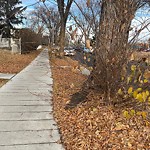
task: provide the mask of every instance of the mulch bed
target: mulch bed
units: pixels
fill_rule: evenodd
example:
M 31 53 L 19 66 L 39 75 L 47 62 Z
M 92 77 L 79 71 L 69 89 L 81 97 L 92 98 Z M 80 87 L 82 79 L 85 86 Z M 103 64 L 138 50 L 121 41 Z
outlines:
M 72 109 L 65 110 L 66 104 L 70 101 L 71 95 L 75 93 L 80 90 L 81 86 L 87 77 L 83 75 L 75 69 L 78 64 L 77 62 L 72 60 L 68 58 L 64 59 L 58 59 L 56 58 L 51 61 L 52 70 L 54 81 L 53 101 L 54 105 L 54 115 L 60 129 L 62 137 L 62 141 L 66 150 L 150 150 L 150 125 L 148 121 L 140 116 L 134 116 L 129 119 L 125 118 L 122 113 L 125 108 L 121 107 L 116 108 L 116 107 L 104 105 L 102 95 L 93 91 L 90 92 L 85 103 L 83 103 Z M 68 67 L 62 67 L 63 65 Z

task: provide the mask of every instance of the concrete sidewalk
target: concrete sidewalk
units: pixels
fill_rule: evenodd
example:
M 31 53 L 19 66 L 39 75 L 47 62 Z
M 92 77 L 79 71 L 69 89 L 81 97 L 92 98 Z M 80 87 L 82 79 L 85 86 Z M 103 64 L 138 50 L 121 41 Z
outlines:
M 15 74 L 10 74 L 4 73 L 0 73 L 0 79 L 4 79 L 9 80 L 15 76 Z
M 60 137 L 58 129 L 56 123 L 53 118 L 52 111 L 52 87 L 53 81 L 51 77 L 48 54 L 48 50 L 46 49 L 41 52 L 39 56 L 27 67 L 8 82 L 0 89 L 0 150 L 62 150 L 64 149 L 60 142 Z

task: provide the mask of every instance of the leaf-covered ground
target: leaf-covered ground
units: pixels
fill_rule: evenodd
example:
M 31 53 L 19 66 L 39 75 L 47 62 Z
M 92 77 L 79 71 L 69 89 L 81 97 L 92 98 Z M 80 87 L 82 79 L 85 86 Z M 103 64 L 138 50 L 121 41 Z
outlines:
M 150 125 L 148 121 L 144 119 L 140 114 L 132 117 L 128 119 L 123 116 L 124 107 L 118 107 L 108 106 L 104 105 L 102 95 L 93 91 L 90 92 L 87 98 L 87 102 L 81 104 L 75 108 L 68 110 L 63 109 L 69 101 L 72 94 L 80 90 L 80 88 L 83 83 L 88 77 L 81 75 L 81 73 L 74 69 L 78 62 L 76 62 L 68 58 L 69 59 L 53 59 L 51 63 L 54 81 L 53 101 L 54 103 L 54 114 L 59 126 L 62 137 L 63 144 L 66 150 L 150 150 Z M 70 66 L 68 67 L 61 67 L 63 66 Z
M 0 79 L 0 87 L 1 87 L 9 80 L 4 79 Z
M 15 74 L 19 72 L 29 64 L 40 52 L 41 51 L 33 51 L 30 53 L 21 55 L 19 54 L 11 54 L 11 52 L 8 52 L 10 51 L 0 49 L 0 73 L 13 73 Z M 8 80 L 6 80 L 0 79 L 0 87 L 5 84 Z
M 41 51 L 33 51 L 27 54 L 21 54 L 23 55 L 17 54 L 11 54 L 9 51 L 3 50 L 0 49 L 0 73 L 17 73 L 19 72 L 29 64 L 40 52 Z

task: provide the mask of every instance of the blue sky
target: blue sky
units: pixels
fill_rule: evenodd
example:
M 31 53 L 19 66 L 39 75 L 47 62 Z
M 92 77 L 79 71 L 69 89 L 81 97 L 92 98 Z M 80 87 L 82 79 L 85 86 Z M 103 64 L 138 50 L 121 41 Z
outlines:
M 147 18 L 150 23 L 150 13 L 148 9 L 146 7 L 143 12 L 143 10 L 140 10 L 137 12 L 135 17 L 139 19 L 140 21 L 147 20 Z M 29 14 L 27 13 L 33 9 L 33 6 L 30 6 L 28 5 L 31 5 L 35 3 L 41 1 L 39 0 L 22 0 L 22 3 L 25 8 L 25 6 L 29 6 L 28 8 L 27 9 L 25 13 L 25 14 Z M 146 38 L 147 37 L 149 38 L 150 36 L 150 32 L 146 29 L 143 31 L 142 32 L 141 36 L 145 36 L 146 36 L 146 37 L 144 37 L 144 41 Z M 137 20 L 134 19 L 132 22 L 132 27 L 134 27 L 138 25 L 140 27 L 139 23 L 140 24 Z M 150 25 L 148 27 L 150 30 Z M 42 5 L 42 1 L 40 4 Z M 149 34 L 148 35 L 148 36 L 145 35 Z
M 29 5 L 34 3 L 38 1 L 39 0 L 22 0 L 22 4 L 25 5 Z
M 40 0 L 21 0 L 22 2 L 21 6 L 22 4 L 24 8 L 25 7 L 28 6 L 27 8 L 24 12 L 25 16 L 27 16 L 28 15 L 28 11 L 29 13 L 32 9 L 33 11 L 33 6 L 29 6 L 30 5 L 31 5 L 39 1 Z
M 22 0 L 22 4 L 23 4 L 23 6 L 28 6 L 28 8 L 27 8 L 29 10 L 33 8 L 34 6 L 29 6 L 38 2 L 40 2 L 41 5 L 42 5 L 42 2 L 40 2 L 40 0 Z M 47 2 L 48 3 L 48 6 L 50 4 L 50 1 L 48 1 L 48 2 L 45 0 L 45 4 Z M 53 2 L 52 0 L 51 2 Z M 52 3 L 51 3 L 52 4 Z

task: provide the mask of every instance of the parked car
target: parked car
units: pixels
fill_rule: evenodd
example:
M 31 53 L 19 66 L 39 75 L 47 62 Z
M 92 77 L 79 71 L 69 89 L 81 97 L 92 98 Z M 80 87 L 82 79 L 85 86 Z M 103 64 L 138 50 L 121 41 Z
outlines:
M 146 49 L 144 49 L 143 52 L 150 52 L 150 48 Z
M 64 50 L 65 56 L 74 56 L 75 54 L 75 50 L 71 47 L 65 47 Z
M 74 47 L 75 51 L 77 51 L 82 52 L 84 48 L 85 47 L 75 47 L 75 49 Z
M 85 47 L 83 48 L 83 52 L 88 53 L 92 53 L 94 51 L 89 49 Z

